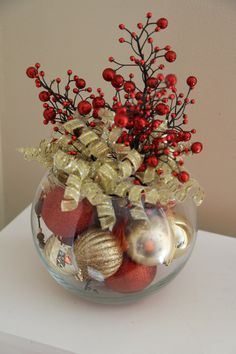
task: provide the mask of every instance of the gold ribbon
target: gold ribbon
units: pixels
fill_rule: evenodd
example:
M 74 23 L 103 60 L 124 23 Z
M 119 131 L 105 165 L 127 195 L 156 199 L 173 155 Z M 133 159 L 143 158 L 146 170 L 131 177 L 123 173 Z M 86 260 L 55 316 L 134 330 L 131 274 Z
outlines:
M 113 128 L 110 133 L 108 128 L 113 120 L 113 115 L 105 110 L 100 111 L 100 116 L 104 125 L 103 133 L 99 136 L 94 129 L 89 128 L 86 124 L 86 119 L 77 115 L 76 118 L 66 123 L 62 126 L 68 134 L 77 135 L 77 140 L 71 145 L 67 145 L 71 137 L 64 135 L 58 139 L 50 141 L 43 140 L 37 148 L 21 149 L 26 159 L 36 159 L 52 168 L 56 175 L 64 174 L 66 177 L 64 197 L 61 203 L 62 211 L 69 211 L 75 209 L 82 198 L 87 198 L 92 205 L 96 207 L 102 229 L 112 229 L 116 221 L 116 218 L 112 203 L 112 195 L 123 198 L 131 203 L 130 214 L 135 219 L 148 221 L 142 202 L 153 204 L 159 203 L 164 206 L 171 202 L 185 200 L 191 189 L 191 195 L 196 205 L 200 205 L 203 199 L 203 192 L 196 180 L 192 179 L 182 185 L 171 173 L 173 167 L 171 161 L 167 163 L 160 161 L 156 168 L 148 167 L 145 172 L 137 172 L 143 160 L 142 155 L 136 150 L 116 142 L 121 132 L 121 128 Z M 145 186 L 133 185 L 133 176 L 137 177 Z M 157 168 L 161 168 L 164 170 L 164 178 L 156 173 Z M 78 151 L 76 157 L 69 155 L 69 151 Z

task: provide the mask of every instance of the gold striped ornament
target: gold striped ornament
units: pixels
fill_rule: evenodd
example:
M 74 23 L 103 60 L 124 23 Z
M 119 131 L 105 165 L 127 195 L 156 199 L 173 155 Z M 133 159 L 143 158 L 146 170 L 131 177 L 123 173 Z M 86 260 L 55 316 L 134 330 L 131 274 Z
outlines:
M 74 251 L 75 259 L 79 269 L 79 273 L 78 276 L 81 281 L 89 279 L 95 279 L 99 281 L 102 281 L 107 278 L 116 273 L 120 267 L 122 263 L 123 258 L 123 254 L 119 246 L 115 237 L 110 233 L 112 232 L 94 229 L 85 233 L 75 241 L 74 246 Z

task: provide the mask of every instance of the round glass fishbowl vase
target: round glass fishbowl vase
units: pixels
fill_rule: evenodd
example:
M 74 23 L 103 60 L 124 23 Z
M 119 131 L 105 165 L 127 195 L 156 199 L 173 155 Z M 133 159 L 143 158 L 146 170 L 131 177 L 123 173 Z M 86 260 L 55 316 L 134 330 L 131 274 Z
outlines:
M 157 291 L 177 275 L 186 263 L 193 249 L 196 238 L 196 207 L 192 199 L 188 196 L 182 204 L 173 201 L 166 206 L 148 204 L 142 201 L 139 207 L 132 205 L 127 199 L 114 196 L 110 196 L 110 204 L 101 210 L 84 197 L 79 200 L 77 207 L 69 211 L 62 210 L 62 202 L 65 196 L 65 176 L 61 175 L 56 177 L 52 172 L 48 172 L 42 180 L 36 193 L 32 206 L 31 220 L 34 242 L 39 255 L 48 271 L 55 280 L 65 288 L 88 300 L 101 303 L 121 303 L 136 300 Z M 115 216 L 115 224 L 109 228 L 105 228 L 102 221 L 105 208 L 113 208 Z

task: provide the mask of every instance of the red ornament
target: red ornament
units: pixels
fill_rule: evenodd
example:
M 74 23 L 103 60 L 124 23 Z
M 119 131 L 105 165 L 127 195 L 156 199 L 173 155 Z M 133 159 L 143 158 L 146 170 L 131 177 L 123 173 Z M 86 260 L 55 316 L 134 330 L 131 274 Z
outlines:
M 169 62 L 173 62 L 175 61 L 177 56 L 175 52 L 173 51 L 167 51 L 165 54 L 165 59 Z
M 178 174 L 178 178 L 180 182 L 184 183 L 188 181 L 190 177 L 188 173 L 186 171 L 182 171 Z
M 46 102 L 50 100 L 50 95 L 48 91 L 41 91 L 39 94 L 39 98 L 42 102 Z
M 43 115 L 46 121 L 54 120 L 56 116 L 56 114 L 55 110 L 51 107 L 52 108 L 45 109 L 43 113 Z
M 165 103 L 161 103 L 157 104 L 156 108 L 157 114 L 163 116 L 161 115 L 165 115 L 168 114 L 170 110 L 169 106 L 164 104 Z
M 192 144 L 191 147 L 191 151 L 196 154 L 201 152 L 203 148 L 203 146 L 201 142 L 196 142 Z
M 85 88 L 86 84 L 85 80 L 83 79 L 78 79 L 75 83 L 75 84 L 77 87 L 77 88 L 81 89 Z
M 129 93 L 134 91 L 136 87 L 134 83 L 135 82 L 130 81 L 126 81 L 124 84 L 124 88 L 125 92 Z
M 165 81 L 168 87 L 171 86 L 175 86 L 177 82 L 177 78 L 176 75 L 172 74 L 168 74 L 165 78 Z
M 149 285 L 150 285 L 154 278 L 156 274 L 156 266 L 147 266 L 140 264 L 134 262 L 128 258 L 124 258 L 123 262 L 121 266 L 117 272 L 112 276 L 106 279 L 106 283 L 107 287 L 117 292 L 122 293 L 131 293 L 141 291 Z
M 156 167 L 158 164 L 158 160 L 156 156 L 149 156 L 147 159 L 147 163 L 152 167 Z
M 111 68 L 107 68 L 103 71 L 102 75 L 105 81 L 112 81 L 114 79 L 115 75 L 115 71 Z
M 195 87 L 197 83 L 197 78 L 193 76 L 189 76 L 186 81 L 187 84 L 191 89 Z
M 126 233 L 125 231 L 127 223 L 127 222 L 128 221 L 123 218 L 116 222 L 116 223 L 112 231 L 113 235 L 116 237 L 118 245 L 119 245 L 120 249 L 124 252 L 126 252 L 128 248 L 128 242 L 126 238 Z
M 157 26 L 161 28 L 161 29 L 165 29 L 168 25 L 168 20 L 165 18 L 160 18 L 157 22 Z
M 89 225 L 91 223 L 94 212 L 93 206 L 89 203 L 87 199 L 83 199 L 78 205 L 76 209 L 72 211 L 61 211 L 61 202 L 63 199 L 64 193 L 64 189 L 60 187 L 56 187 L 47 194 L 44 200 L 42 208 L 42 217 L 45 223 L 50 230 L 55 234 L 59 236 L 66 237 L 73 237 L 83 232 Z
M 77 107 L 78 111 L 81 115 L 86 115 L 90 113 L 92 109 L 92 106 L 88 101 L 84 100 L 80 102 L 79 103 Z
M 101 108 L 105 106 L 105 101 L 102 97 L 98 96 L 99 97 L 95 97 L 93 100 L 92 104 L 94 108 Z
M 28 67 L 26 71 L 26 75 L 30 78 L 32 78 L 32 79 L 36 77 L 37 73 L 37 69 L 34 67 Z
M 115 75 L 111 82 L 112 86 L 116 88 L 121 88 L 123 86 L 124 80 L 123 76 L 121 75 Z
M 128 122 L 128 118 L 125 114 L 119 113 L 118 112 L 115 116 L 114 121 L 116 125 L 117 126 L 122 128 L 127 126 Z
M 158 82 L 157 78 L 151 77 L 147 79 L 147 86 L 151 88 L 155 88 L 158 83 Z

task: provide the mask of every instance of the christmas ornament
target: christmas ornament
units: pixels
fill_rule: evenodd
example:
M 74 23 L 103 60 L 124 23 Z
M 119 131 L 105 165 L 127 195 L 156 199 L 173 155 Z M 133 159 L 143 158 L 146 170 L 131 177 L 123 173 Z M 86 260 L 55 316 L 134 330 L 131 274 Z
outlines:
M 64 193 L 64 189 L 60 187 L 56 187 L 50 191 L 46 194 L 43 202 L 41 214 L 44 221 L 48 228 L 54 233 L 60 236 L 70 238 L 77 235 L 82 233 L 89 225 L 93 217 L 93 208 L 91 204 L 85 199 L 80 202 L 75 210 L 64 212 L 61 209 L 61 203 L 63 199 Z
M 182 216 L 175 213 L 174 214 L 168 217 L 168 219 L 170 223 L 174 233 L 175 243 L 175 249 L 174 258 L 177 258 L 185 254 L 185 253 L 191 242 L 193 238 L 193 228 L 191 224 L 187 221 L 187 219 Z
M 64 275 L 75 275 L 76 271 L 74 266 L 72 263 L 72 248 L 69 246 L 64 244 L 59 240 L 57 236 L 53 235 L 46 241 L 46 243 L 44 247 L 44 252 L 45 258 L 48 264 L 58 272 Z
M 199 80 L 193 75 L 188 76 L 185 81 L 187 89 L 179 91 L 177 87 L 177 78 L 172 70 L 165 72 L 165 65 L 170 66 L 177 58 L 176 51 L 169 45 L 155 45 L 155 36 L 167 28 L 169 22 L 165 17 L 154 19 L 152 13 L 147 12 L 145 21 L 139 22 L 135 31 L 130 29 L 122 22 L 119 27 L 123 34 L 117 39 L 121 46 L 126 46 L 131 50 L 126 61 L 109 55 L 109 64 L 101 73 L 104 81 L 113 92 L 109 101 L 100 87 L 95 90 L 89 86 L 83 76 L 75 74 L 70 68 L 66 70 L 66 80 L 56 77 L 49 81 L 38 63 L 32 65 L 26 70 L 26 74 L 39 90 L 38 98 L 42 107 L 42 124 L 53 126 L 51 138 L 42 140 L 37 148 L 20 149 L 28 160 L 36 159 L 50 170 L 44 178 L 32 210 L 32 221 L 35 244 L 42 250 L 50 249 L 47 254 L 57 263 L 53 249 L 57 247 L 73 247 L 73 261 L 77 268 L 76 276 L 81 282 L 73 283 L 74 279 L 61 279 L 62 285 L 78 291 L 83 294 L 89 289 L 93 287 L 98 291 L 97 295 L 100 299 L 111 298 L 112 291 L 107 291 L 107 286 L 117 292 L 138 292 L 148 286 L 154 278 L 157 266 L 160 270 L 159 275 L 155 280 L 155 289 L 170 279 L 180 270 L 194 244 L 195 235 L 194 228 L 185 218 L 186 210 L 193 207 L 188 201 L 190 196 L 197 207 L 203 201 L 203 192 L 197 181 L 193 178 L 185 166 L 185 156 L 195 156 L 203 150 L 202 143 L 193 139 L 197 129 L 186 127 L 190 120 L 187 112 L 188 106 L 196 103 L 192 96 Z M 56 240 L 47 241 L 52 232 Z M 56 275 L 56 280 L 60 282 L 60 276 Z M 171 263 L 172 267 L 165 267 Z
M 122 262 L 122 252 L 117 243 L 116 238 L 109 232 L 95 229 L 87 232 L 77 239 L 74 244 L 74 252 L 81 276 L 81 280 L 92 278 L 101 281 L 115 273 L 119 268 Z
M 168 265 L 172 260 L 174 256 L 175 248 L 175 241 L 173 231 L 168 221 L 165 217 L 159 216 L 153 216 L 151 224 L 145 222 L 137 222 L 130 227 L 131 231 L 128 237 L 128 245 L 129 243 L 128 252 L 129 256 L 137 263 L 140 263 L 146 265 L 151 266 L 159 264 L 164 264 Z
M 116 292 L 123 293 L 131 293 L 141 291 L 150 285 L 154 279 L 156 274 L 157 268 L 156 266 L 147 266 L 140 264 L 135 263 L 127 257 L 126 259 L 125 257 L 121 266 L 117 272 L 112 276 L 106 279 L 106 286 Z

